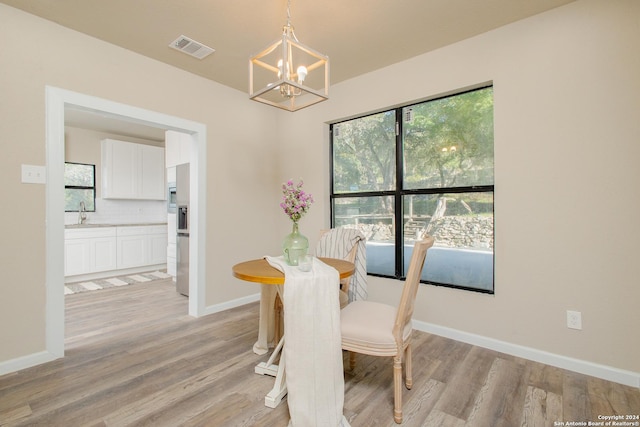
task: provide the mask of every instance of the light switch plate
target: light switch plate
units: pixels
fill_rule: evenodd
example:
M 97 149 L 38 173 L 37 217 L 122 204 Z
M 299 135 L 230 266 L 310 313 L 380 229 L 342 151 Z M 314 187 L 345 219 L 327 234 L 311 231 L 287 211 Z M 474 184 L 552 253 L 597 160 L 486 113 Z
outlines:
M 46 184 L 46 170 L 45 166 L 27 165 L 23 164 L 21 173 L 22 179 L 22 183 Z

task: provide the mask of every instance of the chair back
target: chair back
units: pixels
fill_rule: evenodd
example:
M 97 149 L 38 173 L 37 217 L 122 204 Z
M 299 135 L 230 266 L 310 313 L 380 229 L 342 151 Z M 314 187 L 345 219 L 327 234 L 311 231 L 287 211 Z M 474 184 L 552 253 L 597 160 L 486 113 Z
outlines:
M 356 270 L 352 276 L 341 280 L 342 290 L 349 295 L 349 302 L 356 300 L 367 300 L 367 290 L 365 236 L 359 231 L 352 228 L 340 227 L 327 230 L 322 230 L 316 248 L 316 256 L 320 256 L 344 259 L 355 264 Z
M 352 263 L 355 263 L 356 254 L 357 254 L 358 245 L 354 244 L 348 254 L 344 257 L 342 259 L 346 260 Z M 336 233 L 336 229 L 324 229 L 320 231 L 320 239 L 327 238 L 331 238 L 328 233 Z M 329 251 L 325 250 L 324 256 L 335 255 Z M 318 247 L 321 245 L 318 243 Z
M 403 332 L 405 327 L 411 320 L 414 310 L 415 301 L 426 256 L 427 250 L 433 246 L 435 239 L 430 236 L 424 236 L 422 240 L 416 241 L 403 288 L 400 302 L 398 306 L 393 332 L 396 342 L 400 347 L 403 342 Z

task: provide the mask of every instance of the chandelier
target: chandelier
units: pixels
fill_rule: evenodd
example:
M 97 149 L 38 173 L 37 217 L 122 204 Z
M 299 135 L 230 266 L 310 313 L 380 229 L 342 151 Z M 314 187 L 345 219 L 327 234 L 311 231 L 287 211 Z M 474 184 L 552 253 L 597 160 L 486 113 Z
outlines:
M 291 23 L 290 8 L 290 0 L 288 0 L 287 9 L 287 22 L 283 29 L 282 36 L 259 53 L 251 57 L 249 61 L 249 91 L 250 99 L 289 111 L 295 111 L 323 101 L 328 100 L 329 72 L 329 61 L 328 57 L 300 43 L 296 37 Z

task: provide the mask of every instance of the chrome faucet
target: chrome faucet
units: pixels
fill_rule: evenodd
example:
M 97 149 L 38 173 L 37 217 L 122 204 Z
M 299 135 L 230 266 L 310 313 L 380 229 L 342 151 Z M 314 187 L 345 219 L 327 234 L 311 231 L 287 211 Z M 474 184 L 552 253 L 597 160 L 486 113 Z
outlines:
M 79 208 L 79 213 L 78 224 L 83 224 L 86 222 L 87 218 L 86 209 L 84 201 L 80 201 Z

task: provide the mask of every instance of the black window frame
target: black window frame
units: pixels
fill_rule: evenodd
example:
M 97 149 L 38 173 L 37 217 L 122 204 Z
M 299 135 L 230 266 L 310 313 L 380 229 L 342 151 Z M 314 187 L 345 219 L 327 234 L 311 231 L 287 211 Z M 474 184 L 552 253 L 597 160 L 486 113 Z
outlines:
M 95 164 L 91 164 L 75 162 L 69 162 L 65 161 L 65 165 L 70 164 L 86 166 L 91 166 L 92 168 L 93 183 L 92 186 L 79 186 L 65 185 L 65 190 L 69 189 L 88 190 L 93 190 L 93 209 L 86 209 L 85 212 L 95 212 L 96 188 L 96 181 Z M 69 210 L 66 209 L 66 202 L 65 205 L 65 212 L 79 212 L 79 209 Z
M 404 268 L 404 214 L 402 201 L 404 196 L 413 195 L 447 194 L 454 193 L 491 193 L 495 196 L 495 182 L 491 185 L 487 185 L 451 187 L 441 187 L 425 189 L 404 189 L 403 141 L 404 129 L 403 110 L 424 103 L 452 97 L 479 90 L 493 88 L 493 83 L 465 90 L 402 105 L 393 108 L 385 109 L 335 122 L 330 124 L 329 134 L 330 144 L 329 151 L 330 161 L 329 182 L 330 192 L 330 214 L 331 228 L 335 227 L 334 207 L 336 199 L 392 196 L 394 200 L 394 220 L 396 225 L 395 240 L 395 269 L 394 276 L 367 272 L 368 275 L 399 280 L 404 280 L 406 276 L 403 272 Z M 396 161 L 395 165 L 396 181 L 394 190 L 354 192 L 335 193 L 334 184 L 334 126 L 346 122 L 391 111 L 395 111 L 395 122 L 396 126 L 395 139 L 395 149 Z M 493 266 L 492 285 L 490 290 L 459 285 L 424 280 L 420 279 L 420 283 L 487 294 L 495 295 L 495 248 L 493 254 Z M 495 197 L 493 197 L 492 214 L 495 214 Z M 495 215 L 493 215 L 494 226 L 493 234 L 495 242 Z

